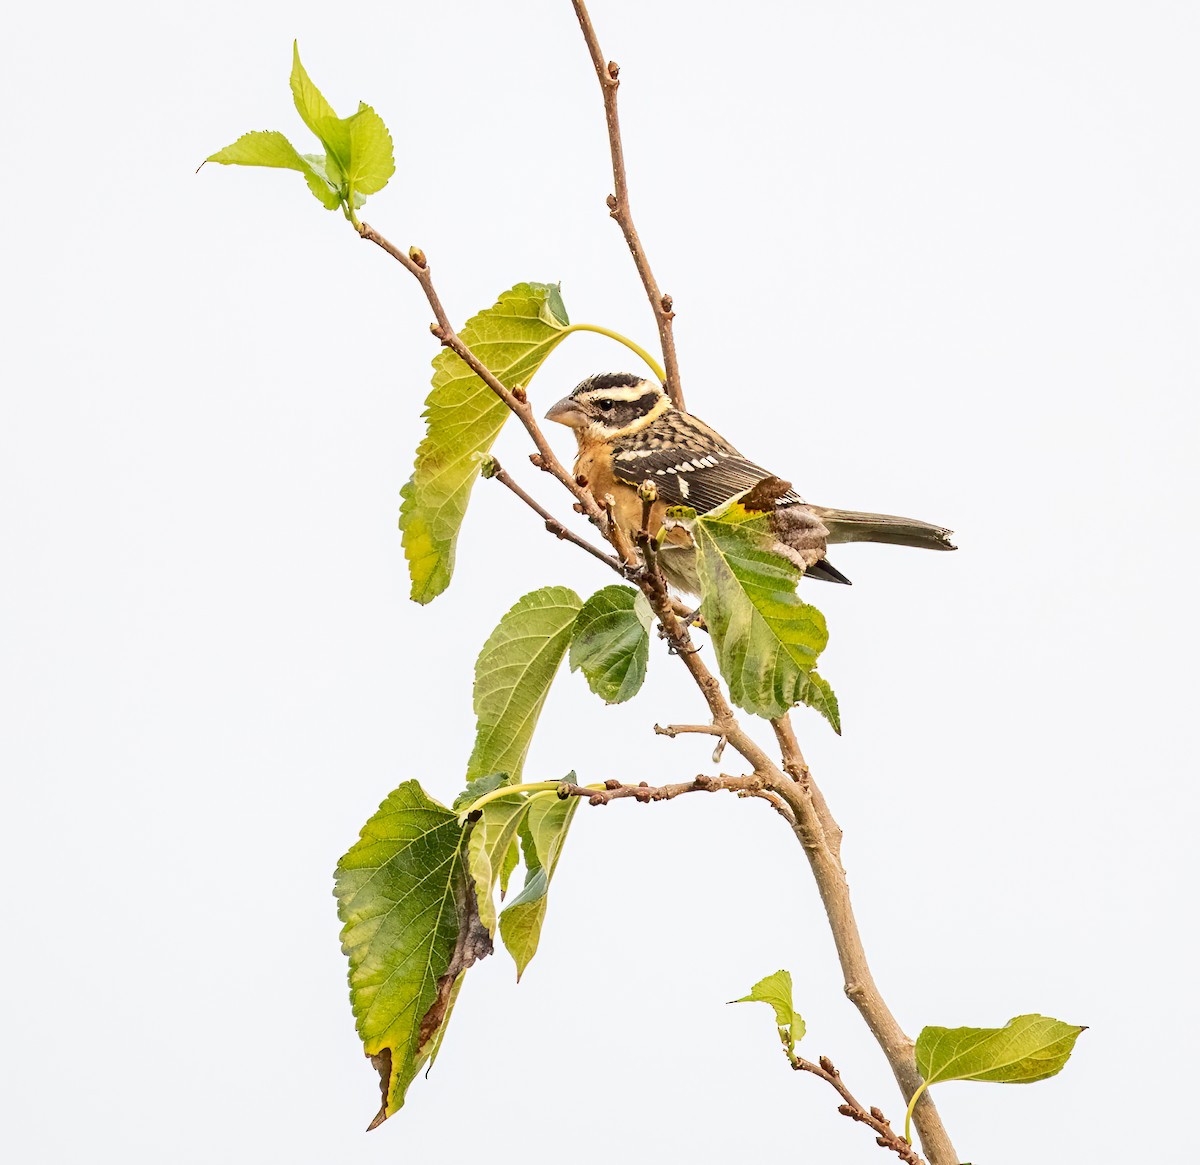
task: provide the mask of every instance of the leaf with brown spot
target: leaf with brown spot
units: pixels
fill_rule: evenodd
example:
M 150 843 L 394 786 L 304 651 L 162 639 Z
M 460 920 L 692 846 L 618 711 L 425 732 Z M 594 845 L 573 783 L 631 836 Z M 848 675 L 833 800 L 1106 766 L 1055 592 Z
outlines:
M 474 823 L 460 821 L 458 813 L 429 798 L 416 781 L 407 781 L 394 791 L 365 825 L 360 838 L 337 866 L 335 890 L 342 929 L 342 946 L 350 961 L 349 979 L 352 1006 L 364 1048 L 381 1077 L 383 1105 L 370 1127 L 375 1128 L 403 1105 L 408 1086 L 439 1047 L 463 971 L 492 951 L 491 938 L 480 920 L 464 848 Z

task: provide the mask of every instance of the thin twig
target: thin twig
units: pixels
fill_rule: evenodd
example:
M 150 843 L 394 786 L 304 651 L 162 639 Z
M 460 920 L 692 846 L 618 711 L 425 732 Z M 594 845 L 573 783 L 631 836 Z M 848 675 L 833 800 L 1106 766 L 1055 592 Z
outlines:
M 725 738 L 725 731 L 713 724 L 692 724 L 669 725 L 663 726 L 656 723 L 653 728 L 654 733 L 672 738 L 682 734 L 701 734 Z
M 876 1143 L 882 1147 L 896 1153 L 906 1165 L 926 1165 L 916 1153 L 909 1142 L 895 1132 L 881 1110 L 874 1106 L 867 1108 L 860 1104 L 846 1087 L 839 1072 L 828 1057 L 822 1056 L 816 1064 L 794 1053 L 785 1044 L 785 1052 L 794 1070 L 811 1073 L 831 1085 L 844 1100 L 837 1110 L 843 1115 L 868 1126 L 877 1134 Z
M 539 466 L 552 474 L 573 494 L 582 511 L 605 532 L 610 519 L 586 487 L 581 486 L 557 458 L 537 422 L 532 408 L 522 388 L 508 389 L 458 336 L 452 326 L 433 285 L 430 268 L 423 252 L 416 250 L 406 254 L 364 222 L 358 226 L 360 237 L 374 243 L 399 262 L 418 280 L 434 313 L 435 321 L 430 330 L 443 346 L 450 348 L 505 404 L 517 417 L 531 437 L 538 451 Z
M 610 214 L 620 226 L 651 305 L 657 323 L 663 355 L 666 375 L 665 387 L 673 403 L 681 410 L 685 409 L 672 326 L 674 316 L 671 297 L 662 293 L 650 267 L 631 215 L 617 105 L 618 67 L 615 62 L 606 62 L 584 0 L 572 1 L 602 91 L 613 171 L 614 191 L 607 199 Z
M 559 539 L 571 542 L 616 571 L 621 572 L 621 565 L 617 558 L 604 552 L 583 538 L 575 534 L 535 500 L 504 470 L 496 459 L 492 456 L 490 471 L 486 475 L 507 488 L 543 519 L 546 529 Z

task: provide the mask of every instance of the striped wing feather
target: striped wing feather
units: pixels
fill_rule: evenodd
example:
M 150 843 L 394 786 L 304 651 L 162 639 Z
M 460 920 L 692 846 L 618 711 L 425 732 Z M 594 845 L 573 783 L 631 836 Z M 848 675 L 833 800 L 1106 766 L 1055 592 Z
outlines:
M 702 513 L 710 511 L 734 496 L 750 489 L 763 479 L 771 476 L 770 472 L 735 453 L 698 453 L 675 445 L 632 454 L 628 451 L 613 459 L 613 473 L 618 480 L 636 487 L 649 478 L 657 486 L 660 499 L 669 505 L 687 505 Z M 795 502 L 803 500 L 793 493 L 780 500 Z

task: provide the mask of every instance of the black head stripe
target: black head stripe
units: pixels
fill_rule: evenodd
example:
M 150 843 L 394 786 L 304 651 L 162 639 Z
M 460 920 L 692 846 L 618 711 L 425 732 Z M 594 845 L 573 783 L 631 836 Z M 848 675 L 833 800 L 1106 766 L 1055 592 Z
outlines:
M 634 401 L 630 402 L 630 407 L 634 415 L 643 416 L 649 413 L 662 400 L 662 394 L 652 390 L 646 392 Z

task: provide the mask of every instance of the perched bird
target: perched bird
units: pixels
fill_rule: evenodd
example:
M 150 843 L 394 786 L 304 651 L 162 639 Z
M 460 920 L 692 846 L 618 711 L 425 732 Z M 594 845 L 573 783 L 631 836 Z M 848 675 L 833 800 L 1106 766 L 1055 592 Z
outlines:
M 614 517 L 631 535 L 641 530 L 645 506 L 638 490 L 646 480 L 654 483 L 658 499 L 651 508 L 648 531 L 653 537 L 660 532 L 668 506 L 692 506 L 699 514 L 709 512 L 735 496 L 753 490 L 766 498 L 753 507 L 772 510 L 777 550 L 804 569 L 807 577 L 848 584 L 850 580 L 825 559 L 826 544 L 863 541 L 953 551 L 948 529 L 912 519 L 811 505 L 767 470 L 748 460 L 718 433 L 697 418 L 676 408 L 658 383 L 627 373 L 601 373 L 586 379 L 547 412 L 546 418 L 574 429 L 579 451 L 574 469 L 598 499 L 612 496 Z M 688 594 L 700 594 L 694 543 L 683 526 L 670 525 L 664 535 L 658 560 L 667 582 Z

